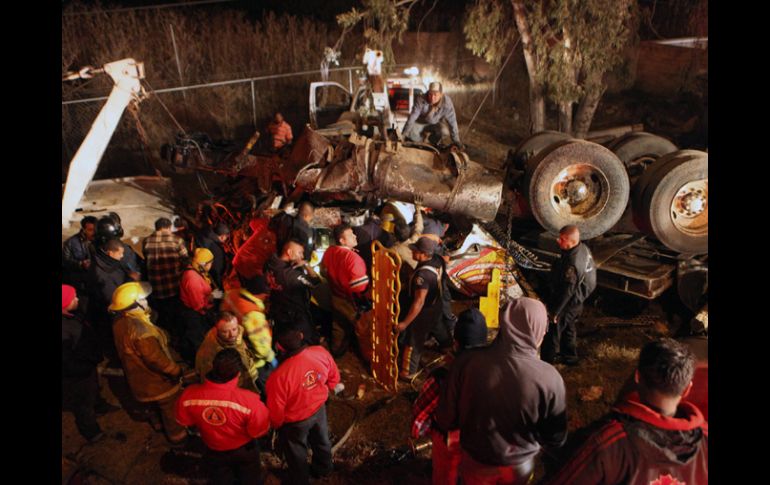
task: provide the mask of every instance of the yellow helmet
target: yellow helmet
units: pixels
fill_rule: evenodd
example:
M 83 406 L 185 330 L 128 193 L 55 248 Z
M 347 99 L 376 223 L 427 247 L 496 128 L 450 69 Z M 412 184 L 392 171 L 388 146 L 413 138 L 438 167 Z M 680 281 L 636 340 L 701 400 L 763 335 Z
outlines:
M 139 300 L 148 298 L 147 297 L 152 292 L 150 283 L 146 282 L 131 282 L 127 283 L 124 283 L 115 290 L 112 296 L 112 301 L 108 308 L 109 311 L 117 312 L 125 310 L 131 307 Z
M 209 249 L 203 248 L 197 248 L 194 253 L 193 260 L 193 264 L 200 266 L 214 260 L 214 256 L 213 254 Z

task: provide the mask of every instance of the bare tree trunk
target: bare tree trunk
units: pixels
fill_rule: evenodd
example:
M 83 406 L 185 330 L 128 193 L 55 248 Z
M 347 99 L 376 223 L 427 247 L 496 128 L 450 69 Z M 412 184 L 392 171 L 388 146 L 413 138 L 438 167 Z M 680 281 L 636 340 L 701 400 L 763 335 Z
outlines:
M 572 48 L 572 42 L 570 32 L 567 26 L 563 26 L 563 34 L 564 56 L 565 65 L 573 67 L 568 68 L 565 76 L 571 85 L 576 85 L 577 73 L 575 67 L 574 51 Z M 573 109 L 574 101 L 570 101 L 563 100 L 559 102 L 559 107 L 558 130 L 567 134 L 572 134 L 573 122 Z
M 574 133 L 574 137 L 584 139 L 589 131 L 596 109 L 601 98 L 606 89 L 606 85 L 602 84 L 601 80 L 597 83 L 592 83 L 587 87 L 585 96 L 580 103 L 575 116 Z
M 558 131 L 568 134 L 572 135 L 573 117 L 573 104 L 575 103 L 569 102 L 559 103 L 559 110 Z
M 541 83 L 536 80 L 536 57 L 533 51 L 530 32 L 526 17 L 526 12 L 523 4 L 523 0 L 512 0 L 515 21 L 522 41 L 522 46 L 529 77 L 530 121 L 530 132 L 532 133 L 545 130 L 545 110 L 544 87 Z

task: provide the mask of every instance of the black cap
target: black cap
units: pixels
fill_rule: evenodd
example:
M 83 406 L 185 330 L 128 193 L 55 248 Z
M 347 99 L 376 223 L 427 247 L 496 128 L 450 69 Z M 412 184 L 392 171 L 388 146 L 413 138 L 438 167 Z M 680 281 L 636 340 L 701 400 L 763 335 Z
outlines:
M 455 326 L 454 337 L 463 349 L 477 347 L 486 344 L 487 338 L 487 326 L 485 317 L 477 308 L 470 308 L 459 315 Z
M 436 241 L 430 238 L 426 237 L 420 237 L 416 243 L 410 244 L 408 246 L 410 250 L 418 251 L 428 255 L 433 255 L 436 251 L 438 246 Z

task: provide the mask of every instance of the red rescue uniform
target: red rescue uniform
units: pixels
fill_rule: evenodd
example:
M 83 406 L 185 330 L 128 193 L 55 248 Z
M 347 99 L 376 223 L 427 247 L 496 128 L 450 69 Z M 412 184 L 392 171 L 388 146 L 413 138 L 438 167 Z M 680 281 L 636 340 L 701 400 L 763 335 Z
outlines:
M 276 123 L 273 121 L 268 124 L 268 130 L 272 137 L 272 147 L 277 150 L 292 142 L 293 136 L 291 127 L 287 122 L 283 121 L 280 123 Z
M 322 260 L 322 264 L 324 267 L 333 293 L 342 298 L 352 301 L 354 295 L 362 292 L 366 290 L 369 282 L 366 265 L 362 257 L 353 250 L 344 246 L 332 246 L 327 249 Z
M 239 448 L 255 438 L 265 435 L 269 429 L 269 421 L 268 410 L 256 393 L 238 387 L 238 376 L 229 381 L 221 384 L 206 379 L 203 384 L 192 385 L 183 392 L 176 404 L 176 421 L 184 426 L 195 426 L 199 429 L 202 439 L 208 448 L 218 451 L 225 451 Z
M 183 273 L 180 285 L 180 298 L 183 304 L 189 308 L 201 314 L 205 314 L 207 309 L 212 306 L 211 298 L 212 288 L 210 284 L 206 279 L 193 269 L 188 269 Z
M 340 374 L 332 356 L 322 346 L 311 346 L 305 348 L 281 363 L 268 379 L 266 384 L 267 404 L 270 414 L 270 420 L 274 428 L 279 428 L 285 423 L 291 423 L 305 420 L 317 412 L 324 404 L 328 398 L 328 391 L 333 389 L 340 381 Z

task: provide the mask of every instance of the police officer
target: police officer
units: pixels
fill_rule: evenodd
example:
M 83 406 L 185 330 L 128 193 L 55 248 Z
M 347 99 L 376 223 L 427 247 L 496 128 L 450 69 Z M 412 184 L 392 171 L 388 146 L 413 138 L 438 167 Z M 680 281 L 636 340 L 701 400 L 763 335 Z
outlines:
M 550 324 L 541 349 L 541 360 L 554 364 L 558 355 L 566 365 L 576 365 L 578 361 L 576 338 L 576 322 L 583 310 L 583 303 L 596 287 L 596 267 L 591 253 L 588 247 L 580 241 L 579 229 L 573 225 L 567 225 L 561 229 L 557 242 L 562 251 L 561 258 L 551 268 L 551 295 L 549 308 Z
M 290 322 L 301 322 L 303 326 L 303 333 L 312 345 L 318 344 L 318 336 L 315 330 L 310 301 L 310 290 L 321 284 L 321 279 L 304 258 L 304 248 L 302 243 L 295 239 L 289 239 L 283 246 L 280 254 L 273 254 L 266 264 L 264 269 L 267 282 L 270 289 L 270 317 L 275 321 L 275 328 L 274 333 L 279 333 L 279 328 Z
M 422 237 L 416 243 L 408 245 L 412 251 L 413 257 L 418 263 L 410 280 L 408 289 L 411 302 L 405 318 L 397 325 L 400 333 L 406 331 L 404 338 L 405 343 L 402 355 L 401 371 L 399 377 L 405 380 L 411 379 L 419 368 L 420 360 L 425 341 L 429 333 L 438 329 L 443 313 L 443 305 L 441 280 L 443 270 L 440 258 L 433 258 L 437 248 L 437 244 L 432 238 Z

